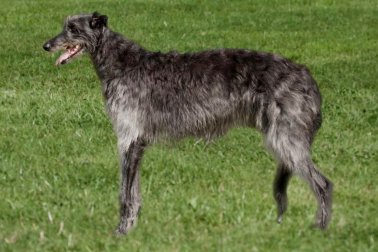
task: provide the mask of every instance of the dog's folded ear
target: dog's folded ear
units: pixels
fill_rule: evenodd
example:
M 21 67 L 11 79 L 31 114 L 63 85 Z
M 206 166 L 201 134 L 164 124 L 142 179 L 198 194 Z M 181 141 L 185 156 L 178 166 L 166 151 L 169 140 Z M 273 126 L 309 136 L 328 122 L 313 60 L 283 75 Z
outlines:
M 102 15 L 97 12 L 95 12 L 92 14 L 92 18 L 90 22 L 90 26 L 92 29 L 104 27 L 108 27 L 107 26 L 108 17 L 106 15 Z

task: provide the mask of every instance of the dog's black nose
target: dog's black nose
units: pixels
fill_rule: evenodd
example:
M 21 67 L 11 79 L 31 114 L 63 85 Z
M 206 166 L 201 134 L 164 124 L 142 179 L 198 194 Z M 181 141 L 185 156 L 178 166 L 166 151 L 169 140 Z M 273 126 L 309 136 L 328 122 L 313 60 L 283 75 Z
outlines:
M 51 44 L 48 42 L 44 44 L 43 47 L 44 50 L 49 51 L 51 48 Z

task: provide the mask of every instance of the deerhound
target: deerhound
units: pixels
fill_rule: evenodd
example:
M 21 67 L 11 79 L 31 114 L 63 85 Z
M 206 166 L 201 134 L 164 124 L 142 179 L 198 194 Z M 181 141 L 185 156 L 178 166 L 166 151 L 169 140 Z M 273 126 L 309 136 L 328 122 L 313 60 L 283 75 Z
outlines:
M 273 193 L 278 209 L 277 220 L 280 224 L 287 207 L 287 186 L 292 175 L 298 175 L 308 182 L 318 201 L 318 208 L 315 225 L 321 229 L 325 229 L 331 218 L 332 193 L 332 183 L 316 169 L 311 157 L 311 145 L 316 132 L 321 125 L 321 96 L 315 81 L 306 67 L 274 54 L 240 49 L 221 49 L 190 53 L 169 52 L 165 53 L 149 51 L 130 40 L 108 28 L 107 17 L 96 12 L 92 14 L 71 16 L 66 19 L 61 33 L 44 44 L 43 48 L 47 51 L 63 50 L 65 52 L 56 60 L 56 65 L 66 64 L 84 52 L 89 54 L 101 83 L 106 109 L 117 135 L 121 169 L 120 196 L 120 221 L 116 230 L 116 234 L 125 234 L 135 225 L 141 205 L 139 165 L 146 147 L 158 140 L 167 139 L 181 139 L 185 137 L 211 138 L 223 135 L 233 126 L 254 127 L 263 133 L 267 145 L 278 161 L 278 166 L 273 185 Z

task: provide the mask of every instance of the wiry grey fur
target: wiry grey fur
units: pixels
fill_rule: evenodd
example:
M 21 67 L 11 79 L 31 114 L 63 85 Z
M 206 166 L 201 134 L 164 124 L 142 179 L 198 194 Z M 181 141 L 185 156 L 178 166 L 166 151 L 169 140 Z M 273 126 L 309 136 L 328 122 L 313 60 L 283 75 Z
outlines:
M 137 44 L 108 28 L 106 16 L 95 13 L 91 15 L 80 15 L 67 18 L 62 33 L 47 42 L 44 46 L 45 50 L 51 51 L 78 45 L 88 52 L 102 84 L 102 90 L 107 110 L 118 138 L 118 144 L 121 162 L 120 221 L 116 233 L 125 234 L 135 225 L 141 202 L 139 179 L 139 164 L 146 146 L 158 140 L 167 138 L 178 139 L 189 136 L 210 138 L 224 134 L 232 127 L 237 126 L 255 127 L 264 134 L 267 145 L 278 160 L 278 167 L 274 185 L 274 196 L 278 206 L 278 222 L 280 222 L 287 207 L 287 198 L 286 191 L 289 180 L 294 173 L 307 180 L 319 203 L 316 225 L 322 229 L 326 228 L 331 216 L 331 205 L 332 183 L 316 169 L 311 157 L 310 148 L 315 134 L 321 124 L 321 98 L 317 85 L 307 68 L 274 54 L 237 49 L 223 49 L 181 54 L 174 52 L 165 53 L 148 51 Z

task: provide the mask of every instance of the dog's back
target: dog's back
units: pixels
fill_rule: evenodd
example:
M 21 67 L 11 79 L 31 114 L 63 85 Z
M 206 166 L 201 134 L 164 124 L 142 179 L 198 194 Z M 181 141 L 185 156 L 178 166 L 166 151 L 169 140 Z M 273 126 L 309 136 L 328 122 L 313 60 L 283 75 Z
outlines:
M 125 74 L 108 83 L 108 87 L 117 90 L 109 93 L 115 94 L 118 98 L 107 96 L 108 100 L 112 100 L 115 104 L 109 106 L 115 108 L 121 106 L 135 109 L 135 113 L 139 114 L 138 124 L 142 131 L 147 133 L 149 138 L 154 139 L 159 136 L 166 136 L 178 138 L 184 136 L 213 137 L 224 133 L 231 127 L 235 125 L 254 126 L 263 131 L 267 131 L 271 121 L 267 104 L 277 104 L 278 109 L 298 111 L 298 107 L 305 109 L 307 124 L 311 122 L 320 112 L 320 95 L 316 84 L 305 67 L 273 54 L 245 50 L 225 49 L 192 53 L 181 54 L 174 52 L 169 53 L 151 52 L 144 51 L 131 65 L 126 61 L 122 66 Z

